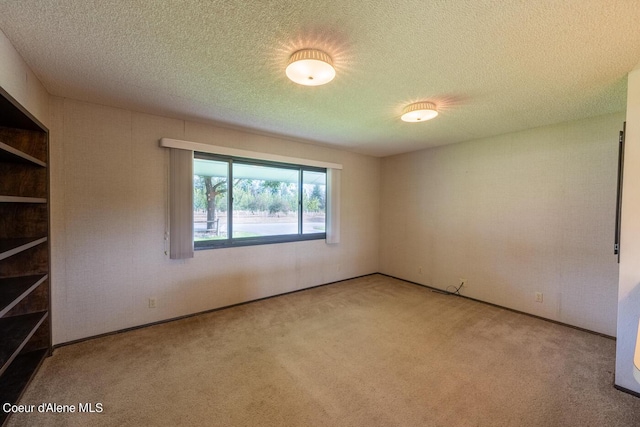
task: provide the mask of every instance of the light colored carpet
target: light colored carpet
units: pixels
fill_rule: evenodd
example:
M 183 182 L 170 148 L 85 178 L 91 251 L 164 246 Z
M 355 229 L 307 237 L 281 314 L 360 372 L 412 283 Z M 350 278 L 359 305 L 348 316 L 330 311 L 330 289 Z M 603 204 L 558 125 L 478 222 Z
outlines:
M 613 340 L 462 298 L 434 293 L 424 288 L 377 274 L 339 283 L 60 348 L 44 364 L 22 400 L 22 404 L 100 402 L 105 410 L 98 414 L 15 414 L 8 426 L 442 426 L 640 426 L 640 399 L 613 389 L 615 344 Z

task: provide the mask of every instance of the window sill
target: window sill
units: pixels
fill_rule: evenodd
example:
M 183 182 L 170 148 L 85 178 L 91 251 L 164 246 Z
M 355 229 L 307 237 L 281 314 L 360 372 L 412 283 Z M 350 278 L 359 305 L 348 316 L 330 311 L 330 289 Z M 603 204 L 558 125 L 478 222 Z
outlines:
M 250 246 L 263 245 L 294 242 L 314 240 L 322 240 L 326 239 L 326 233 L 313 233 L 315 234 L 269 236 L 215 240 L 194 242 L 194 250 L 198 251 L 203 250 Z

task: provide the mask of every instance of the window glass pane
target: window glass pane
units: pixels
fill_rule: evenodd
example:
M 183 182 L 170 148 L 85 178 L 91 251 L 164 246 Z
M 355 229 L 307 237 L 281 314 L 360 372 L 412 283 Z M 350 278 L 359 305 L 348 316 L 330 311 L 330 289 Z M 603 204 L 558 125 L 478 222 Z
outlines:
M 218 240 L 227 238 L 227 212 L 228 204 L 227 200 L 228 162 L 199 159 L 194 159 L 194 241 Z
M 250 237 L 298 234 L 298 181 L 299 171 L 295 169 L 290 169 L 238 163 L 233 163 L 233 238 L 245 238 Z
M 324 233 L 326 226 L 326 172 L 307 171 L 303 171 L 303 234 L 318 233 Z

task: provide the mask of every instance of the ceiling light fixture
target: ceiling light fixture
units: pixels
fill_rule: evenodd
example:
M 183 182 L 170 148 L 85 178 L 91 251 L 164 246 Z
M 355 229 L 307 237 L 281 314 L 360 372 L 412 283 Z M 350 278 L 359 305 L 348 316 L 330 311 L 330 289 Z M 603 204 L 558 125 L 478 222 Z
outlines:
M 289 79 L 298 84 L 309 86 L 317 86 L 325 84 L 331 81 L 335 76 L 335 71 L 331 57 L 324 52 L 316 49 L 303 49 L 293 53 L 286 68 L 286 74 Z
M 430 102 L 418 102 L 409 105 L 405 107 L 402 114 L 401 119 L 406 122 L 417 122 L 426 121 L 435 118 L 438 114 L 436 107 L 436 105 Z

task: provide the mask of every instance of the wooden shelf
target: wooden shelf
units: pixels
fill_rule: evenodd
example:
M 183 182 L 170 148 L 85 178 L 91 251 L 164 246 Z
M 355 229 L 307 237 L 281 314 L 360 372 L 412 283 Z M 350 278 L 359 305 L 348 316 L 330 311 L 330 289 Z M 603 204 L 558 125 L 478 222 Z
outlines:
M 0 318 L 0 328 L 4 333 L 4 338 L 0 344 L 0 375 L 2 375 L 42 323 L 47 318 L 48 312 L 39 312 L 24 315 L 5 318 Z
M 0 279 L 0 318 L 10 311 L 13 307 L 21 301 L 33 291 L 49 277 L 46 273 L 42 275 L 32 275 L 21 277 L 16 277 Z
M 0 195 L 0 203 L 39 203 L 37 204 L 47 203 L 47 199 L 45 198 L 26 197 L 14 196 L 10 196 Z
M 40 238 L 30 238 L 8 239 L 0 239 L 0 260 L 7 258 L 26 250 L 38 245 L 47 241 L 47 237 Z
M 0 404 L 16 404 L 43 360 L 51 352 L 50 287 L 50 249 L 47 243 L 49 234 L 49 135 L 47 129 L 0 86 Z M 0 411 L 0 426 L 5 425 L 12 412 Z
M 47 354 L 47 348 L 18 355 L 10 366 L 0 378 L 0 390 L 2 390 L 2 402 L 17 402 L 21 396 L 23 391 L 32 378 L 35 372 Z M 4 425 L 3 424 L 9 415 L 0 409 L 0 425 Z
M 46 167 L 46 163 L 31 156 L 0 141 L 0 160 L 4 161 L 30 163 L 37 165 L 37 166 Z

